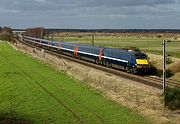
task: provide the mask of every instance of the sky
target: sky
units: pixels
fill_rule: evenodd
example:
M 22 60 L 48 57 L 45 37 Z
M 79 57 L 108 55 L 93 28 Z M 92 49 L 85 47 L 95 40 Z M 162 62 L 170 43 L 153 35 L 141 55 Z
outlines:
M 0 0 L 0 27 L 9 26 L 13 28 L 19 28 L 42 27 L 48 28 L 81 29 L 180 29 L 180 0 Z

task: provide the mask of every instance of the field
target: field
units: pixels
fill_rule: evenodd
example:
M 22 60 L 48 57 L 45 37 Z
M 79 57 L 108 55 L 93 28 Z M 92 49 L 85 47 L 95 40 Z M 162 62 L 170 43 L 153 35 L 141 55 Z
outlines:
M 13 118 L 24 119 L 34 123 L 58 123 L 56 124 L 65 123 L 85 123 L 89 124 L 108 123 L 114 124 L 125 123 L 132 124 L 146 123 L 150 123 L 148 120 L 134 112 L 121 106 L 114 102 L 106 99 L 101 94 L 69 76 L 66 73 L 57 71 L 50 67 L 46 64 L 43 64 L 36 60 L 11 48 L 7 43 L 0 43 L 0 122 L 4 118 Z
M 171 38 L 166 38 L 148 37 L 141 37 L 129 36 L 125 37 L 115 36 L 95 36 L 95 45 L 98 46 L 106 47 L 119 48 L 135 47 L 146 53 L 151 53 L 155 54 L 162 55 L 162 42 L 164 39 L 173 41 L 169 43 L 167 43 L 167 54 L 169 54 L 174 57 L 179 58 L 180 58 L 180 41 L 176 41 Z M 86 44 L 91 45 L 92 38 L 90 37 L 85 36 L 79 37 L 66 36 L 64 37 L 54 37 L 54 40 L 61 41 L 78 43 L 82 44 Z

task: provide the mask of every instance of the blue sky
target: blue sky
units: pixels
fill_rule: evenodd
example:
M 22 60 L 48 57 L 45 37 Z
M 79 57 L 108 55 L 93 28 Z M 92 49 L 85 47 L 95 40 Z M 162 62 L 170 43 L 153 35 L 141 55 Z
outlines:
M 10 26 L 13 28 L 26 28 L 39 26 L 47 28 L 80 28 L 95 29 L 100 28 L 100 29 L 104 28 L 119 29 L 123 28 L 124 29 L 180 29 L 180 0 L 0 0 L 0 26 Z

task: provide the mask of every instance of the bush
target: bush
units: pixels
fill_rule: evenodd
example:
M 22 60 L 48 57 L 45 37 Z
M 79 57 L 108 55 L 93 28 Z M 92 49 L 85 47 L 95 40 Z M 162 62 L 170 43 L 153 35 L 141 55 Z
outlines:
M 1 32 L 0 35 L 0 40 L 9 41 L 11 41 L 13 37 L 13 35 L 11 33 L 7 32 Z
M 166 78 L 169 78 L 175 74 L 169 69 L 167 69 L 166 72 Z
M 149 67 L 148 74 L 153 75 L 157 75 L 157 69 L 152 63 L 148 63 L 150 64 Z
M 172 57 L 167 57 L 166 60 L 166 64 L 171 64 L 172 62 Z
M 175 74 L 176 73 L 180 72 L 180 62 L 178 62 L 172 66 L 172 70 Z
M 166 88 L 166 91 L 164 95 L 164 99 L 165 105 L 169 108 L 173 110 L 178 109 L 180 109 L 180 88 Z
M 149 73 L 147 74 L 154 75 L 161 77 L 163 76 L 163 70 L 161 69 L 157 69 L 151 62 L 150 64 Z M 174 72 L 170 69 L 166 69 L 166 78 L 169 78 L 174 75 Z
M 159 35 L 156 37 L 161 38 L 162 38 L 162 35 Z

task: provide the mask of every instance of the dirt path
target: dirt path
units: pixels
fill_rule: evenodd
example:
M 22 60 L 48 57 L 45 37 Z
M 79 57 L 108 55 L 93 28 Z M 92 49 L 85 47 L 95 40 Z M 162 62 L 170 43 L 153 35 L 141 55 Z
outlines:
M 163 107 L 163 102 L 162 91 L 139 83 L 115 76 L 108 73 L 104 72 L 76 63 L 67 60 L 63 58 L 59 58 L 37 50 L 33 53 L 33 49 L 21 44 L 16 44 L 15 46 L 13 45 L 12 47 L 25 53 L 45 63 L 47 63 L 58 70 L 64 71 L 70 75 L 83 83 L 87 84 L 87 85 L 97 89 L 106 97 L 109 99 L 113 100 L 129 108 L 134 111 L 136 111 L 152 120 L 155 123 L 161 124 L 164 123 L 176 123 L 180 122 L 180 115 L 178 111 L 171 111 L 166 108 Z

